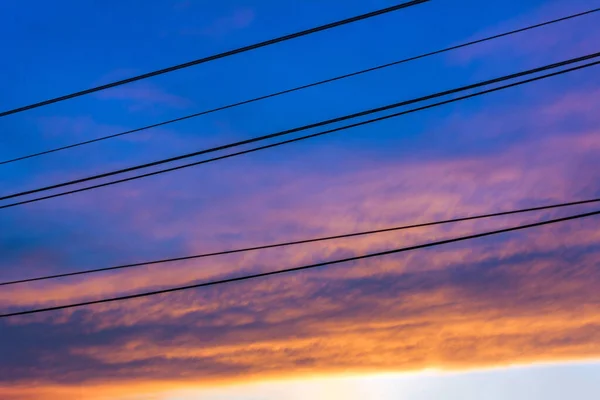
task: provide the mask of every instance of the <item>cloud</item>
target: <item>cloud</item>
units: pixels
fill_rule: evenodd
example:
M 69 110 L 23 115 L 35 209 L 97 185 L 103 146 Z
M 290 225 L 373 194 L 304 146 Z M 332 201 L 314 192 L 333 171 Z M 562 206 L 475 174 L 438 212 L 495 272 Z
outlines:
M 79 383 L 98 388 L 88 398 L 110 397 L 122 387 L 150 390 L 154 385 L 205 385 L 241 379 L 314 375 L 344 371 L 405 371 L 435 367 L 450 369 L 600 357 L 600 292 L 600 235 L 597 218 L 530 231 L 263 280 L 0 321 L 0 378 L 8 397 L 21 393 L 77 393 Z M 485 112 L 474 118 L 453 118 L 443 122 L 436 131 L 453 131 L 453 145 L 471 149 L 459 155 L 450 152 L 423 158 L 353 158 L 335 170 L 321 169 L 309 146 L 297 159 L 292 150 L 277 164 L 249 159 L 216 165 L 87 196 L 67 198 L 46 208 L 32 208 L 4 224 L 26 236 L 34 219 L 64 227 L 65 231 L 49 232 L 72 241 L 69 231 L 81 218 L 93 233 L 72 249 L 31 241 L 25 258 L 17 247 L 11 257 L 14 270 L 46 256 L 45 249 L 53 248 L 53 265 L 69 259 L 69 267 L 86 268 L 100 256 L 103 263 L 135 261 L 140 254 L 151 258 L 200 252 L 267 243 L 282 237 L 293 239 L 537 205 L 597 196 L 600 167 L 597 155 L 600 143 L 593 106 L 597 93 L 587 90 L 536 101 L 522 98 L 495 113 Z M 575 212 L 566 210 L 326 243 L 143 268 L 112 274 L 7 288 L 0 292 L 2 311 L 109 296 L 315 262 L 508 226 Z M 493 152 L 469 147 L 475 141 L 492 143 Z M 423 141 L 433 145 L 440 135 L 425 131 Z M 504 130 L 510 119 L 520 126 L 519 133 Z M 10 387 L 34 382 L 40 387 L 28 390 Z M 492 135 L 480 137 L 489 128 L 497 128 Z M 521 111 L 519 101 L 531 104 Z M 577 117 L 577 126 L 567 122 Z
M 122 86 L 101 92 L 95 96 L 102 100 L 112 100 L 123 101 L 129 103 L 129 110 L 134 112 L 149 109 L 154 109 L 158 107 L 167 107 L 181 109 L 189 108 L 193 103 L 184 97 L 169 93 L 156 85 L 148 82 L 138 82 L 133 84 Z
M 81 312 L 58 324 L 47 326 L 45 343 L 31 344 L 36 326 L 19 323 L 2 327 L 5 333 L 22 339 L 12 342 L 13 352 L 19 354 L 24 365 L 30 364 L 25 356 L 44 357 L 52 347 L 64 342 L 69 343 L 67 352 L 60 355 L 61 364 L 52 371 L 45 368 L 25 372 L 43 380 L 55 374 L 63 381 L 94 380 L 98 378 L 123 380 L 184 378 L 199 384 L 213 383 L 213 379 L 235 379 L 237 375 L 275 377 L 345 371 L 413 370 L 427 367 L 454 368 L 593 357 L 598 355 L 599 314 L 595 310 L 600 299 L 595 289 L 600 282 L 597 245 L 593 252 L 576 249 L 565 256 L 558 250 L 521 258 L 515 257 L 498 262 L 454 262 L 435 270 L 420 271 L 417 267 L 438 256 L 434 254 L 413 261 L 412 272 L 373 273 L 370 277 L 351 278 L 341 271 L 329 276 L 318 274 L 294 278 L 172 296 L 121 306 L 121 310 L 96 309 Z M 2 375 L 16 380 L 23 369 L 12 361 L 11 372 Z M 117 323 L 99 330 L 85 328 L 107 319 Z M 139 317 L 131 324 L 125 323 L 120 312 Z M 366 263 L 358 267 L 368 270 L 372 265 Z M 470 252 L 478 252 L 479 247 L 471 246 Z
M 323 271 L 218 288 L 183 293 L 30 318 L 3 321 L 3 334 L 12 337 L 8 367 L 1 375 L 11 380 L 33 379 L 52 382 L 181 378 L 200 383 L 239 376 L 288 376 L 349 370 L 356 371 L 411 370 L 429 367 L 458 368 L 508 363 L 593 357 L 600 355 L 597 344 L 600 315 L 592 311 L 599 299 L 595 288 L 600 284 L 597 221 L 588 221 L 528 233 L 431 251 L 330 268 Z M 458 212 L 447 206 L 453 192 L 466 195 L 457 199 L 457 208 L 513 207 L 509 196 L 497 200 L 498 204 L 489 204 L 467 187 L 501 193 L 507 182 L 526 181 L 509 195 L 514 199 L 561 196 L 586 181 L 561 181 L 560 186 L 549 185 L 543 192 L 535 182 L 555 174 L 564 166 L 541 156 L 527 158 L 527 147 L 499 155 L 496 159 L 448 161 L 433 165 L 386 165 L 362 174 L 351 173 L 311 199 L 324 208 L 315 214 L 312 204 L 298 204 L 295 215 L 267 208 L 256 219 L 283 221 L 284 225 L 304 226 L 308 230 L 343 230 L 360 225 L 335 199 L 346 196 L 355 215 L 369 215 L 377 209 L 382 222 L 401 209 L 406 219 L 417 213 L 425 219 Z M 2 307 L 54 303 L 136 291 L 164 285 L 187 283 L 227 274 L 279 268 L 336 256 L 429 240 L 493 227 L 487 223 L 393 235 L 382 242 L 374 238 L 320 246 L 184 264 L 79 280 L 77 285 L 67 282 L 2 291 Z M 447 182 L 429 195 L 440 200 L 423 207 L 422 194 L 432 187 L 427 178 L 444 170 L 450 172 Z M 177 227 L 182 236 L 194 237 L 198 219 Z M 296 181 L 294 189 L 282 188 L 282 195 L 295 197 L 306 188 Z M 558 142 L 570 155 L 585 151 L 575 139 L 569 148 Z M 549 140 L 539 152 L 550 156 L 558 144 Z M 31 342 L 42 325 L 47 339 L 33 346 Z M 62 363 L 51 370 L 43 367 L 54 359 Z M 330 212 L 347 218 L 324 218 Z M 396 201 L 406 192 L 413 194 L 403 201 Z M 394 177 L 374 181 L 373 176 Z M 403 179 L 400 171 L 410 171 Z
M 237 8 L 229 15 L 217 19 L 213 22 L 206 26 L 201 28 L 187 28 L 180 31 L 182 35 L 199 35 L 217 37 L 221 37 L 232 33 L 233 32 L 247 28 L 251 25 L 255 18 L 255 11 L 249 8 Z
M 452 63 L 465 64 L 486 59 L 493 61 L 492 65 L 500 63 L 508 57 L 512 59 L 512 65 L 517 65 L 521 63 L 536 64 L 546 62 L 548 58 L 560 54 L 562 58 L 576 57 L 595 51 L 593 37 L 597 36 L 596 26 L 593 15 L 588 15 L 577 19 L 558 23 L 552 26 L 543 27 L 497 40 L 476 45 L 452 54 L 449 59 Z M 589 2 L 578 0 L 572 2 L 552 1 L 544 4 L 531 12 L 486 28 L 467 40 L 476 40 L 486 37 L 555 19 L 585 11 L 589 9 Z

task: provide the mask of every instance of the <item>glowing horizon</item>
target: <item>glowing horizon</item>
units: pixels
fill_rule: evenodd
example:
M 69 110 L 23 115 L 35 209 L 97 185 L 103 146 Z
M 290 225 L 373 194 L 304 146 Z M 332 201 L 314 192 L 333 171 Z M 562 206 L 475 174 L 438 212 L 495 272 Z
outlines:
M 557 371 L 561 373 L 574 371 L 578 374 L 590 374 L 578 384 L 593 386 L 596 382 L 594 377 L 600 372 L 600 360 L 582 362 L 540 363 L 458 371 L 435 370 L 412 372 L 357 374 L 342 374 L 330 376 L 319 376 L 290 379 L 268 379 L 256 382 L 246 382 L 231 384 L 216 384 L 205 386 L 196 386 L 186 382 L 141 383 L 118 385 L 83 385 L 72 387 L 54 387 L 40 388 L 13 387 L 14 393 L 31 393 L 35 396 L 43 395 L 45 399 L 53 400 L 77 395 L 80 400 L 134 400 L 151 396 L 159 400 L 172 400 L 205 399 L 210 400 L 235 398 L 252 400 L 256 399 L 275 400 L 285 394 L 287 399 L 302 399 L 309 398 L 317 400 L 335 398 L 357 399 L 364 398 L 365 394 L 378 394 L 378 399 L 396 399 L 395 393 L 403 392 L 406 400 L 422 399 L 424 385 L 442 387 L 450 382 L 463 381 L 474 385 L 473 392 L 480 390 L 490 390 L 489 386 L 506 384 L 506 379 L 510 380 L 522 375 L 540 376 Z M 457 390 L 445 393 L 447 399 L 464 394 Z M 6 396 L 11 396 L 11 388 L 4 388 Z M 568 378 L 561 385 L 573 385 Z M 588 397 L 593 400 L 593 392 Z M 485 383 L 477 382 L 478 378 Z M 462 397 L 467 400 L 472 397 Z

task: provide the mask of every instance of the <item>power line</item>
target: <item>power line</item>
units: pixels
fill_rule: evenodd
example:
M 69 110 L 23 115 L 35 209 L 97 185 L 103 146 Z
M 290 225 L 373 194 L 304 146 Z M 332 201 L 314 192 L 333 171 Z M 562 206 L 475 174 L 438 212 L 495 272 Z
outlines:
M 208 282 L 134 294 L 83 302 L 9 313 L 0 314 L 0 318 L 40 313 L 80 307 L 85 306 L 113 302 L 122 301 L 199 288 L 255 279 L 318 268 L 331 265 L 344 263 L 378 257 L 448 244 L 485 237 L 542 226 L 600 215 L 600 211 L 596 211 L 587 213 L 518 226 L 471 235 L 459 237 L 418 245 L 363 255 L 286 269 L 254 274 Z
M 4 209 L 64 196 L 135 180 L 178 170 L 234 157 L 284 145 L 297 142 L 324 135 L 366 125 L 373 123 L 424 110 L 429 109 L 479 96 L 541 80 L 594 66 L 600 64 L 600 61 L 594 62 L 525 80 L 464 96 L 388 115 L 344 126 L 337 128 L 267 145 L 212 158 L 148 173 L 121 179 L 78 189 L 58 193 L 4 205 L 0 205 L 0 209 Z
M 345 25 L 379 16 L 431 1 L 429 0 L 414 0 L 400 4 L 364 14 L 342 20 L 291 34 L 221 53 L 162 69 L 99 86 L 80 91 L 54 98 L 6 111 L 0 112 L 0 117 L 6 116 L 74 98 L 141 80 L 216 60 L 238 54 L 247 52 L 271 45 L 283 42 Z
M 226 105 L 177 118 L 118 133 L 55 148 L 2 161 L 0 161 L 0 165 L 11 163 L 57 152 L 82 146 L 130 134 L 175 123 L 205 115 L 264 100 L 306 89 L 384 69 L 417 60 L 478 44 L 504 37 L 539 28 L 591 14 L 600 11 L 600 8 L 594 9 L 514 30 L 438 50 L 411 57 L 351 73 L 304 85 Z
M 545 71 L 599 57 L 600 51 L 585 56 L 579 57 L 500 77 L 421 97 L 399 102 L 376 108 L 331 119 L 275 133 L 252 138 L 186 154 L 139 165 L 73 180 L 25 191 L 11 194 L 0 197 L 0 201 L 42 192 L 108 177 L 151 167 L 219 151 L 278 137 L 347 120 L 356 118 L 396 108 L 458 93 L 477 88 Z M 150 176 L 147 174 L 136 177 Z M 173 169 L 163 170 L 168 171 Z
M 461 217 L 438 221 L 399 226 L 367 231 L 351 233 L 292 241 L 237 249 L 172 258 L 108 267 L 38 277 L 2 282 L 0 282 L 0 286 L 4 286 L 34 282 L 95 273 L 126 269 L 142 266 L 167 263 L 225 255 L 254 251 L 311 243 L 376 234 L 404 230 L 448 224 L 503 216 L 581 205 L 600 202 L 600 198 L 593 199 L 522 209 L 465 217 Z

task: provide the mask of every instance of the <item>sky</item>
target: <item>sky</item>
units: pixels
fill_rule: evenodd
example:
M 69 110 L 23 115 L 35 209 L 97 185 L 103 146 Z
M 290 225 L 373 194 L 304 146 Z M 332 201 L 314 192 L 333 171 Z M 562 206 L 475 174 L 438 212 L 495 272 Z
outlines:
M 358 398 L 423 400 L 440 399 L 522 399 L 597 398 L 600 369 L 600 234 L 596 217 L 529 230 L 287 275 L 132 300 L 0 320 L 0 398 L 9 400 L 58 399 L 105 400 L 237 399 L 242 400 Z M 435 220 L 600 197 L 599 66 L 554 78 L 278 148 L 60 198 L 0 210 L 0 281 Z M 433 1 L 391 14 L 0 119 L 0 160 L 107 135 L 328 78 L 600 6 L 597 0 Z M 0 35 L 6 39 L 0 71 L 0 111 L 272 38 L 394 4 L 390 0 L 112 1 L 0 1 Z M 599 51 L 600 15 L 592 15 L 545 28 L 124 137 L 0 166 L 0 194 L 7 194 L 266 134 L 444 90 Z M 90 300 L 310 264 L 595 210 L 591 205 L 558 210 L 129 269 L 0 288 L 0 313 Z

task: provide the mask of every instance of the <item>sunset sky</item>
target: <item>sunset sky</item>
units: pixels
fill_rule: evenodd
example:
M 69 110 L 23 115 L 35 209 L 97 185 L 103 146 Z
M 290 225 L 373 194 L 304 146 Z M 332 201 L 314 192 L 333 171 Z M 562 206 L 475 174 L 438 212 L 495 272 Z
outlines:
M 237 400 L 314 399 L 505 400 L 598 399 L 600 372 L 600 220 L 599 216 L 515 233 L 263 279 L 62 311 L 0 319 L 0 398 L 4 400 L 57 399 L 106 400 Z M 539 82 L 290 145 L 118 185 L 0 211 L 0 282 L 44 275 L 485 213 L 600 197 L 600 65 Z M 600 0 L 434 1 L 336 29 L 0 119 L 0 161 L 138 127 L 324 79 L 594 8 Z M 0 64 L 0 111 L 180 63 L 396 4 L 387 0 L 187 0 L 67 1 L 20 0 L 0 2 L 2 57 Z M 0 195 L 156 160 L 340 116 L 600 51 L 600 12 L 549 27 L 144 132 L 0 166 Z M 599 204 L 536 213 L 166 264 L 26 284 L 0 287 L 0 313 L 85 301 L 332 260 L 599 209 Z

